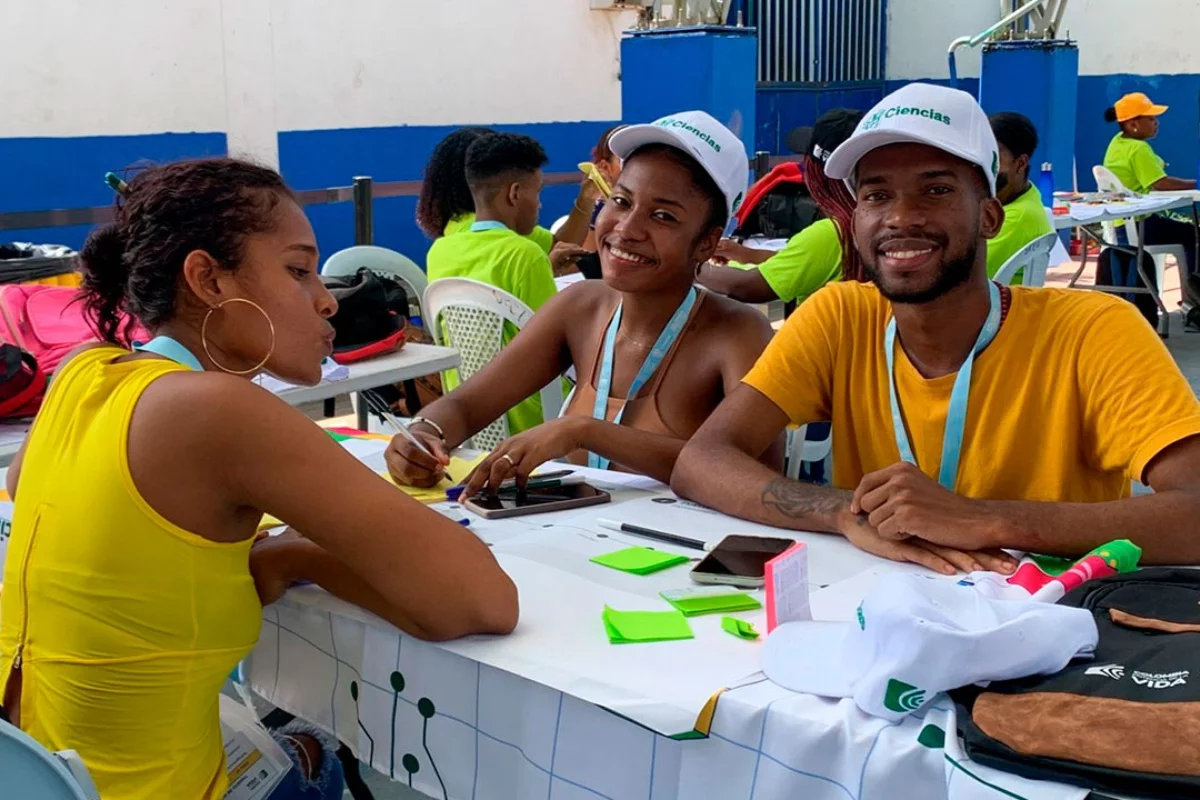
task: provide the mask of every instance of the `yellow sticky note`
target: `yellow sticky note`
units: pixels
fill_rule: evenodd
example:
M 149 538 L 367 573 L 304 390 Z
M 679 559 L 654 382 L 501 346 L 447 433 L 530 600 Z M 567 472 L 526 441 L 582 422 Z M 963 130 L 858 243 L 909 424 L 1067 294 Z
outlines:
M 258 526 L 258 531 L 260 532 L 286 525 L 283 521 L 272 515 L 268 514 L 264 514 Z
M 446 490 L 456 485 L 467 477 L 476 466 L 487 457 L 488 453 L 482 453 L 474 458 L 467 459 L 456 456 L 451 456 L 450 463 L 446 469 L 447 473 L 455 480 L 444 479 L 434 487 L 424 488 L 395 484 L 387 473 L 380 473 L 386 478 L 411 497 L 423 503 L 429 504 L 446 501 Z

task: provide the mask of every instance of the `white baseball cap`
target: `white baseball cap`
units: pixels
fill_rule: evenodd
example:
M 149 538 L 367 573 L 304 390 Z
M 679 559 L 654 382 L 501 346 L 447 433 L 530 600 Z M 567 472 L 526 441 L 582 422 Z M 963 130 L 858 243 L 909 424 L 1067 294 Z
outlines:
M 999 162 L 999 150 L 987 115 L 971 95 L 962 91 L 925 83 L 911 83 L 890 94 L 866 114 L 850 138 L 836 150 L 825 165 L 826 174 L 832 178 L 844 180 L 853 193 L 856 168 L 861 158 L 878 147 L 899 143 L 917 143 L 935 147 L 981 167 L 987 177 L 991 194 L 995 196 Z
M 762 670 L 770 680 L 793 691 L 839 698 L 853 698 L 862 711 L 895 721 L 930 704 L 939 693 L 983 681 L 1011 679 L 1060 671 L 1074 658 L 1093 655 L 1099 635 L 1090 611 L 1040 602 L 989 599 L 969 586 L 944 578 L 897 572 L 884 575 L 864 599 L 857 612 L 857 622 L 792 622 L 779 626 L 769 636 L 763 650 Z
M 664 144 L 681 150 L 695 158 L 724 194 L 729 218 L 733 217 L 744 199 L 748 185 L 749 163 L 744 144 L 732 131 L 704 111 L 686 111 L 664 117 L 651 123 L 631 125 L 619 130 L 610 137 L 609 145 L 614 154 L 623 160 L 645 145 Z

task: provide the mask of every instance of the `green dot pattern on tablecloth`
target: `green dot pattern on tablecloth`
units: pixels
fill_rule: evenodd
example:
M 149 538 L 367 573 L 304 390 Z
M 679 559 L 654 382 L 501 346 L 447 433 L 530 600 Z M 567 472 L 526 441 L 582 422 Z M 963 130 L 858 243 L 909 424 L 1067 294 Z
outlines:
M 433 702 L 428 698 L 423 697 L 418 701 L 417 708 L 420 715 L 426 719 L 431 719 L 434 715 L 436 710 Z
M 403 755 L 402 761 L 403 769 L 411 775 L 419 772 L 420 767 L 419 762 L 416 756 L 410 753 Z
M 393 671 L 390 676 L 390 682 L 394 691 L 398 693 L 403 693 L 405 686 L 405 681 L 401 673 L 397 671 Z
M 356 681 L 351 681 L 350 686 L 350 692 L 353 700 L 357 703 L 359 698 L 359 689 L 358 685 Z

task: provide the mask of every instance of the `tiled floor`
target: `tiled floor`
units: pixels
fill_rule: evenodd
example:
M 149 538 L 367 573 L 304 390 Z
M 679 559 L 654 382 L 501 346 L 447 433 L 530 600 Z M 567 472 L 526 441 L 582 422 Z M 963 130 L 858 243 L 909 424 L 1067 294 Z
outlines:
M 1200 395 L 1200 333 L 1185 334 L 1179 312 L 1174 312 L 1171 321 L 1171 335 L 1165 342 L 1194 390 Z M 425 800 L 425 796 L 402 785 L 391 781 L 384 775 L 363 769 L 366 779 L 375 800 Z M 1169 309 L 1177 309 L 1179 302 L 1177 271 L 1171 269 L 1167 271 L 1165 303 Z M 1075 270 L 1071 268 L 1052 270 L 1047 278 L 1047 286 L 1065 286 Z M 342 401 L 337 410 L 338 415 L 350 414 L 350 407 Z M 1080 284 L 1090 283 L 1090 275 L 1085 274 Z M 345 418 L 341 424 L 353 424 L 352 418 Z M 309 412 L 319 416 L 320 409 L 315 407 Z M 351 800 L 348 792 L 345 800 Z

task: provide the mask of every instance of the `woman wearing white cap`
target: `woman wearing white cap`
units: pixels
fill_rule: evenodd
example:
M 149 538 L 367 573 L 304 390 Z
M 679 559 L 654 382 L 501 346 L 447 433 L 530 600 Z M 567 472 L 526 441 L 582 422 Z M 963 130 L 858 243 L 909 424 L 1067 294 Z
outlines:
M 477 375 L 424 410 L 409 429 L 433 455 L 425 454 L 403 437 L 395 438 L 386 453 L 390 472 L 398 482 L 426 487 L 440 481 L 451 450 L 573 366 L 581 380 L 563 415 L 505 441 L 474 471 L 467 493 L 515 475 L 521 481 L 544 461 L 564 457 L 596 467 L 629 470 L 667 481 L 681 447 L 751 367 L 772 335 L 768 323 L 756 310 L 693 286 L 695 267 L 711 258 L 727 223 L 745 194 L 749 170 L 744 145 L 731 131 L 704 112 L 686 112 L 618 130 L 609 143 L 624 167 L 594 229 L 605 280 L 581 282 L 558 294 L 539 310 L 520 335 Z M 763 457 L 778 468 L 782 452 L 780 440 Z

